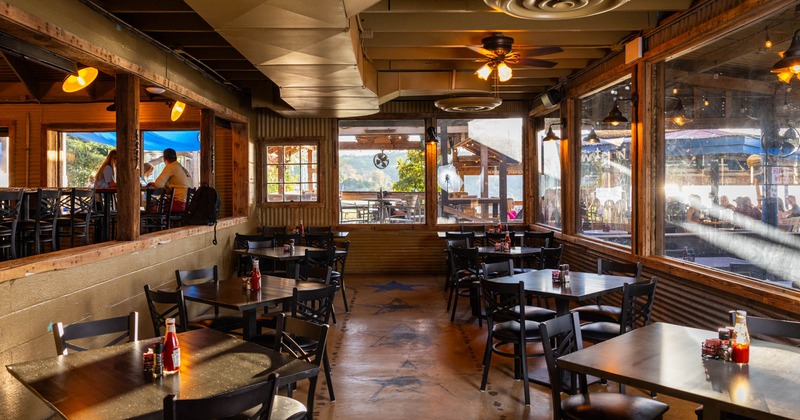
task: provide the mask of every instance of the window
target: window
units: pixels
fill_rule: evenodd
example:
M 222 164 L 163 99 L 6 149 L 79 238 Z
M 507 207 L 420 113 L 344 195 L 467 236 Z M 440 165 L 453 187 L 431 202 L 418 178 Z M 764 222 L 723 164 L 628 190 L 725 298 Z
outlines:
M 523 187 L 522 143 L 523 121 L 520 117 L 500 119 L 443 119 L 438 121 L 440 164 L 437 177 L 440 190 L 439 223 L 478 223 L 485 224 L 508 223 L 522 223 Z
M 425 126 L 423 120 L 341 120 L 339 124 L 339 171 L 340 223 L 379 224 L 425 224 L 425 147 L 424 136 Z
M 110 150 L 114 150 L 116 146 L 116 132 L 61 132 L 60 136 L 59 187 L 93 187 L 95 174 Z M 165 166 L 162 159 L 163 149 L 172 148 L 176 150 L 179 163 L 189 172 L 194 187 L 199 186 L 200 172 L 200 156 L 199 131 L 195 130 L 183 131 L 149 131 L 142 131 L 143 138 L 144 158 L 143 162 L 154 167 L 154 172 L 145 179 L 149 182 L 156 179 Z
M 631 175 L 631 132 L 630 123 L 606 124 L 602 122 L 616 105 L 628 121 L 631 116 L 631 81 L 626 78 L 582 99 L 581 103 L 580 182 L 580 216 L 578 228 L 579 232 L 597 239 L 630 246 L 630 206 L 632 194 Z
M 665 62 L 663 139 L 665 228 L 663 235 L 664 255 L 749 277 L 764 282 L 790 287 L 798 272 L 797 235 L 800 212 L 795 203 L 800 193 L 800 182 L 797 126 L 800 122 L 798 79 L 790 77 L 787 84 L 770 72 L 772 67 L 779 59 L 778 52 L 788 49 L 794 28 L 782 27 L 783 22 L 795 20 L 795 7 L 782 13 Z M 775 46 L 769 49 L 753 40 L 763 39 L 764 27 L 777 29 L 769 32 Z M 717 59 L 721 51 L 727 51 L 725 59 Z
M 560 153 L 562 130 L 566 127 L 562 127 L 560 119 L 555 117 L 543 118 L 544 124 L 543 129 L 537 131 L 536 136 L 539 148 L 538 157 L 539 187 L 539 210 L 536 216 L 536 222 L 557 228 L 561 228 L 561 168 Z M 558 139 L 545 138 L 551 131 Z
M 8 127 L 0 127 L 0 187 L 9 187 L 9 174 L 10 170 L 9 163 L 9 146 L 10 140 Z
M 310 140 L 298 139 L 296 140 L 268 140 L 261 149 L 261 159 L 264 164 L 264 170 L 262 174 L 262 200 L 268 203 L 319 202 L 319 140 Z

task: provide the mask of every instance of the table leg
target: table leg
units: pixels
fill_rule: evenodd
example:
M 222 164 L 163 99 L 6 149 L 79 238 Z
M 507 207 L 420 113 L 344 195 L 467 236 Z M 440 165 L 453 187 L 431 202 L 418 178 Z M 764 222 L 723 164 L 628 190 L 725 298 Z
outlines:
M 257 312 L 254 308 L 253 310 L 246 310 L 242 312 L 243 318 L 243 338 L 248 339 L 254 337 L 258 334 L 257 321 L 256 323 L 257 316 Z
M 569 314 L 570 311 L 569 306 L 569 299 L 564 299 L 556 298 L 555 300 L 556 304 L 556 308 L 557 316 L 561 316 L 564 315 Z

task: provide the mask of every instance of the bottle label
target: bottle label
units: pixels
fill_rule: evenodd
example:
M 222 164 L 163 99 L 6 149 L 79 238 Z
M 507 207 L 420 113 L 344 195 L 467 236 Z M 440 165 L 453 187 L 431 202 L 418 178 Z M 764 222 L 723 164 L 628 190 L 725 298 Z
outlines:
M 176 348 L 172 354 L 171 356 L 172 358 L 172 365 L 174 369 L 175 370 L 179 370 L 180 366 L 180 349 Z

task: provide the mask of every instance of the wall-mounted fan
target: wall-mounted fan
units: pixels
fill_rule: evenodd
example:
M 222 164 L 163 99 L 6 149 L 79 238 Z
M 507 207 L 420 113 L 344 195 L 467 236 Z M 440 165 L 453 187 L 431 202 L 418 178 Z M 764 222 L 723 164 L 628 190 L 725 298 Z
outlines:
M 525 52 L 526 57 L 522 57 L 520 53 L 516 51 L 512 51 L 514 39 L 510 37 L 505 36 L 501 33 L 496 33 L 488 37 L 482 38 L 482 46 L 468 46 L 468 48 L 487 57 L 475 61 L 487 63 L 476 72 L 480 78 L 486 80 L 493 70 L 497 69 L 500 81 L 505 81 L 511 78 L 511 70 L 507 64 L 521 64 L 525 66 L 536 67 L 550 68 L 554 67 L 557 63 L 552 61 L 534 58 L 529 58 L 532 57 L 557 53 L 564 51 L 559 47 L 549 47 L 527 48 Z
M 373 163 L 376 168 L 380 169 L 384 169 L 388 166 L 389 162 L 389 159 L 387 155 L 382 151 L 373 156 Z

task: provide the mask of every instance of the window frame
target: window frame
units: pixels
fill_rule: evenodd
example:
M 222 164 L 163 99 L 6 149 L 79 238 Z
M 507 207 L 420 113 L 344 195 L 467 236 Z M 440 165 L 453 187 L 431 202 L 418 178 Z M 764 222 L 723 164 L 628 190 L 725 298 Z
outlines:
M 303 137 L 299 136 L 297 137 L 263 138 L 258 140 L 256 150 L 256 162 L 257 166 L 256 173 L 257 178 L 256 182 L 257 190 L 256 198 L 258 207 L 267 208 L 291 208 L 308 207 L 317 208 L 324 207 L 325 203 L 325 179 L 323 172 L 322 164 L 325 160 L 325 152 L 322 147 L 323 141 L 322 137 L 316 136 Z M 267 185 L 266 179 L 267 163 L 265 159 L 267 148 L 274 146 L 295 146 L 299 147 L 306 146 L 311 146 L 316 147 L 317 151 L 316 157 L 317 177 L 316 183 L 317 187 L 317 197 L 316 201 L 290 201 L 268 202 L 265 192 Z

